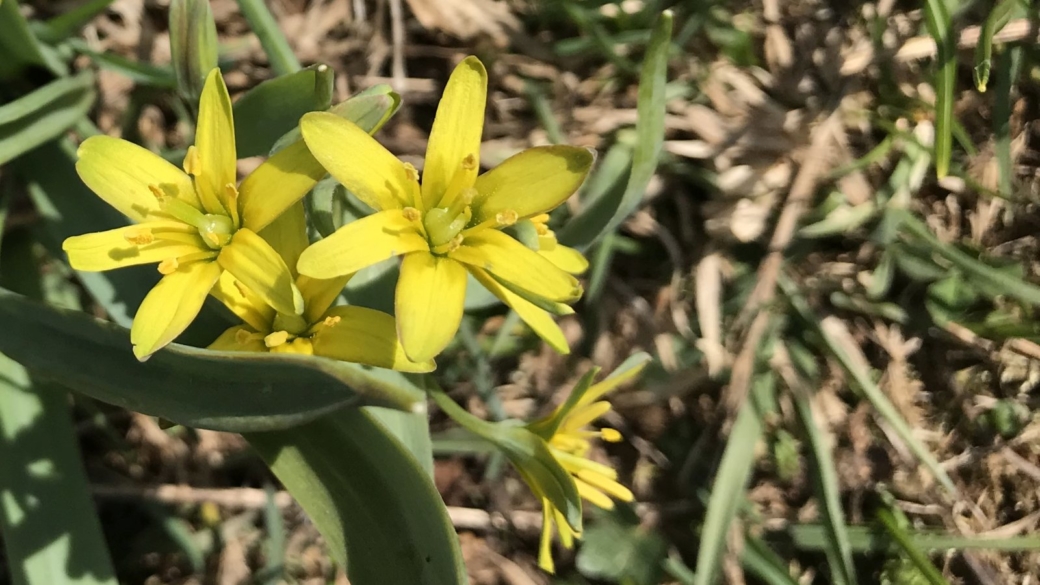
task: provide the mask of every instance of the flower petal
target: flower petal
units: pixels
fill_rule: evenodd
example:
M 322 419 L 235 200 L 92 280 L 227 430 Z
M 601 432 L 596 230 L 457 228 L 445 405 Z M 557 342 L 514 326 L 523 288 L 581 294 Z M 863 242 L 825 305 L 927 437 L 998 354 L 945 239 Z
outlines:
M 539 238 L 540 246 L 538 253 L 548 260 L 558 268 L 572 275 L 579 275 L 587 271 L 589 264 L 588 260 L 577 250 L 563 245 L 556 242 L 554 238 Z
M 68 256 L 70 264 L 75 270 L 93 272 L 110 270 L 130 266 L 160 262 L 169 258 L 175 258 L 209 249 L 197 234 L 181 233 L 176 241 L 156 239 L 146 244 L 135 244 L 128 240 L 147 232 L 149 228 L 162 229 L 179 229 L 185 225 L 174 221 L 155 221 L 116 229 L 70 237 L 63 242 L 62 247 Z
M 314 354 L 339 360 L 408 372 L 423 373 L 432 371 L 436 367 L 432 359 L 419 363 L 412 361 L 406 356 L 397 336 L 395 318 L 383 312 L 358 306 L 337 306 L 326 312 L 323 321 L 318 323 L 311 329 Z
M 181 265 L 178 269 L 163 277 L 160 281 L 146 296 L 135 316 L 131 330 L 131 340 L 135 356 L 143 361 L 156 351 L 167 345 L 186 329 L 199 312 L 209 292 L 220 276 L 222 269 L 215 261 L 199 261 Z
M 552 557 L 551 545 L 553 532 L 553 521 L 554 516 L 552 506 L 547 498 L 542 498 L 542 529 L 539 547 L 538 564 L 541 569 L 552 575 L 555 571 L 554 560 Z
M 580 470 L 577 475 L 577 483 L 585 482 L 594 488 L 607 494 L 618 500 L 629 502 L 634 501 L 634 495 L 629 489 L 610 477 L 587 470 Z M 610 509 L 614 506 L 612 501 L 609 506 L 603 506 L 593 500 L 594 504 L 599 505 L 601 508 Z M 579 494 L 583 491 L 579 484 Z M 586 495 L 582 493 L 583 497 Z
M 307 233 L 306 216 L 302 201 L 294 204 L 258 233 L 281 257 L 290 270 L 294 278 L 298 276 L 296 265 L 303 250 L 307 248 L 310 243 Z
M 561 204 L 581 186 L 591 167 L 594 160 L 593 152 L 584 148 L 562 145 L 530 148 L 514 155 L 495 168 L 477 178 L 474 186 L 479 194 L 473 205 L 474 222 L 481 222 L 507 210 L 515 211 L 520 218 L 530 217 L 553 209 Z
M 237 316 L 257 331 L 268 332 L 272 328 L 272 324 L 275 317 L 275 310 L 249 289 L 239 283 L 230 272 L 225 271 L 209 293 L 220 301 Z
M 329 279 L 317 279 L 302 275 L 296 278 L 296 283 L 305 301 L 305 311 L 303 315 L 304 320 L 309 323 L 315 323 L 330 308 L 339 296 L 350 279 L 353 275 L 349 274 Z
M 605 494 L 594 486 L 579 478 L 575 478 L 575 483 L 580 496 L 594 505 L 602 509 L 611 510 L 614 508 L 614 502 Z
M 549 313 L 504 287 L 486 272 L 478 268 L 468 266 L 468 269 L 481 284 L 516 312 L 527 325 L 542 339 L 557 351 L 567 355 L 571 350 L 562 331 Z
M 105 136 L 94 136 L 87 139 L 78 147 L 76 168 L 77 172 L 86 185 L 104 201 L 136 222 L 144 222 L 148 214 L 159 210 L 158 202 L 148 185 L 155 185 L 168 195 L 178 197 L 198 208 L 199 204 L 190 177 L 178 168 L 151 151 L 122 139 Z
M 201 202 L 209 213 L 227 215 L 225 185 L 236 185 L 236 148 L 231 101 L 225 83 L 218 69 L 213 69 L 208 75 L 199 101 L 199 113 L 194 146 L 197 157 L 197 168 L 191 169 L 196 173 L 195 182 Z
M 473 235 L 466 237 L 462 245 L 450 253 L 451 258 L 486 271 L 533 294 L 556 302 L 569 302 L 577 300 L 582 294 L 582 287 L 573 276 L 559 269 L 549 261 L 503 232 L 493 229 L 486 229 Z
M 275 153 L 244 178 L 239 188 L 239 196 L 238 205 L 243 227 L 259 232 L 294 204 L 305 196 L 326 173 L 325 168 L 315 159 L 301 140 Z
M 449 258 L 435 256 L 427 252 L 416 252 L 407 255 L 403 258 L 395 296 L 395 308 L 398 334 L 407 356 L 417 362 L 424 362 L 433 358 L 451 342 L 461 323 L 465 298 L 466 272 L 462 265 Z
M 404 164 L 360 127 L 334 114 L 323 112 L 312 112 L 303 116 L 300 125 L 304 140 L 311 153 L 329 173 L 362 201 L 377 211 L 416 206 L 413 197 L 414 182 L 409 179 Z
M 259 334 L 246 326 L 239 325 L 230 328 L 225 331 L 212 343 L 206 348 L 215 351 L 236 351 L 259 352 L 264 353 L 269 351 L 263 339 L 263 335 Z
M 304 309 L 302 296 L 296 287 L 290 271 L 276 251 L 256 233 L 246 229 L 239 229 L 232 238 L 231 242 L 222 249 L 217 259 L 219 263 L 239 281 L 275 310 L 286 315 L 301 315 Z
M 455 173 L 459 171 L 463 160 L 470 154 L 478 160 L 487 98 L 487 72 L 480 60 L 471 56 L 463 60 L 452 72 L 439 104 L 429 138 L 422 177 L 422 194 L 425 209 L 433 208 L 447 189 Z M 462 171 L 471 174 L 462 186 L 467 187 L 472 185 L 478 171 L 478 165 L 469 171 Z
M 328 237 L 310 246 L 301 254 L 297 268 L 301 274 L 315 278 L 330 278 L 354 273 L 361 269 L 392 257 L 417 251 L 425 251 L 429 249 L 425 238 L 419 234 L 417 224 L 407 219 L 399 208 L 373 214 L 347 224 Z

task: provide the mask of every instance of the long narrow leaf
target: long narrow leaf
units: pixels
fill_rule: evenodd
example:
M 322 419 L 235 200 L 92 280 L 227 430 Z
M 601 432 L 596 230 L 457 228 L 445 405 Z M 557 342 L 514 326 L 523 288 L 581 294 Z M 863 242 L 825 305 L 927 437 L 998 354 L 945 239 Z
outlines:
M 700 544 L 697 555 L 695 585 L 710 585 L 716 582 L 717 576 L 729 530 L 743 500 L 740 496 L 745 490 L 754 466 L 754 445 L 760 440 L 763 430 L 763 416 L 774 409 L 775 379 L 772 374 L 764 374 L 755 379 L 750 400 L 745 401 L 734 423 L 713 484 L 704 522 L 699 535 Z
M 586 248 L 605 233 L 613 231 L 639 206 L 648 185 L 656 170 L 664 140 L 665 96 L 668 56 L 671 43 L 673 16 L 671 10 L 665 10 L 655 24 L 640 76 L 637 110 L 638 114 L 636 126 L 637 142 L 633 155 L 632 170 L 625 190 L 616 194 L 612 192 L 594 201 L 568 224 L 560 235 L 560 240 L 570 246 Z
M 981 93 L 986 91 L 991 69 L 993 39 L 994 35 L 1002 29 L 1010 19 L 1014 9 L 1019 0 L 1001 0 L 990 12 L 983 25 L 975 51 L 975 67 L 973 71 L 976 87 Z
M 250 27 L 260 40 L 262 47 L 267 54 L 272 68 L 277 75 L 285 75 L 298 71 L 301 67 L 279 26 L 265 4 L 264 0 L 238 0 L 239 7 L 248 22 Z
M 245 436 L 309 515 L 324 536 L 333 559 L 345 566 L 351 583 L 357 585 L 411 584 L 420 585 L 463 585 L 468 582 L 456 536 L 445 507 L 430 478 L 403 447 L 366 411 L 348 408 L 288 431 L 249 434 Z
M 936 62 L 938 66 L 935 81 L 935 141 L 934 145 L 936 173 L 938 178 L 945 177 L 948 171 L 952 153 L 952 132 L 954 92 L 956 81 L 956 48 L 951 19 L 944 0 L 926 0 L 925 13 L 927 27 L 937 46 Z
M 0 165 L 59 136 L 86 114 L 94 102 L 93 75 L 88 72 L 74 77 L 59 79 L 15 101 L 0 107 Z
M 249 91 L 234 104 L 235 136 L 239 158 L 268 154 L 275 142 L 283 135 L 298 126 L 300 117 L 307 112 L 325 110 L 331 106 L 333 71 L 327 65 L 316 65 L 293 73 L 265 81 Z
M 0 80 L 8 78 L 19 73 L 23 68 L 35 66 L 49 69 L 56 75 L 67 75 L 67 67 L 59 60 L 48 55 L 31 32 L 25 19 L 21 14 L 17 0 L 2 0 L 0 4 Z

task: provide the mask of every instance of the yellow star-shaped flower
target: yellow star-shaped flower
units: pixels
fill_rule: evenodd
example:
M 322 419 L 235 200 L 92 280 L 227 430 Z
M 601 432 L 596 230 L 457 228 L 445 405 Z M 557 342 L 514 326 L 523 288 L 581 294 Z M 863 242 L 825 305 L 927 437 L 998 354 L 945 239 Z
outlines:
M 574 312 L 567 304 L 578 300 L 583 289 L 570 272 L 581 272 L 587 265 L 579 253 L 556 243 L 545 223 L 545 213 L 563 203 L 583 182 L 595 158 L 588 149 L 566 146 L 535 147 L 521 152 L 485 174 L 478 176 L 479 151 L 487 92 L 487 73 L 478 58 L 468 57 L 453 71 L 438 108 L 427 150 L 421 185 L 417 169 L 398 159 L 357 126 L 329 113 L 310 113 L 301 120 L 302 135 L 313 156 L 341 183 L 376 212 L 350 224 L 304 251 L 298 265 L 301 275 L 325 279 L 345 275 L 395 256 L 403 257 L 395 300 L 398 333 L 407 356 L 420 363 L 435 357 L 453 338 L 462 320 L 467 272 L 518 313 L 532 329 L 558 351 L 568 352 L 567 342 L 550 315 Z M 545 238 L 545 249 L 528 247 L 501 229 L 524 221 L 533 221 L 540 236 Z
M 201 97 L 195 144 L 188 150 L 183 171 L 148 150 L 124 140 L 106 136 L 90 137 L 80 145 L 76 169 L 81 178 L 98 196 L 137 223 L 133 226 L 67 238 L 63 245 L 73 269 L 84 271 L 104 271 L 135 265 L 157 263 L 162 278 L 141 303 L 130 331 L 135 355 L 143 360 L 175 339 L 197 315 L 207 295 L 226 271 L 280 313 L 300 315 L 305 306 L 286 263 L 257 233 L 303 196 L 323 174 L 302 143 L 286 148 L 262 164 L 236 187 L 236 146 L 230 99 L 219 70 L 214 69 L 207 77 Z

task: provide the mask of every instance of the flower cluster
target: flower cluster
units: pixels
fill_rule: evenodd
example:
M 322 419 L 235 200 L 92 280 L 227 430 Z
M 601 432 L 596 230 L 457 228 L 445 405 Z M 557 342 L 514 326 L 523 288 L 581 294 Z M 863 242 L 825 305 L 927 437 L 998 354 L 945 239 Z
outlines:
M 177 338 L 196 317 L 208 296 L 216 298 L 242 320 L 210 344 L 212 350 L 291 353 L 317 356 L 416 373 L 429 372 L 460 326 L 469 276 L 511 307 L 548 345 L 565 354 L 569 346 L 552 316 L 569 314 L 583 291 L 576 277 L 589 267 L 581 253 L 560 243 L 548 225 L 549 215 L 582 185 L 595 159 L 588 149 L 563 145 L 529 148 L 480 175 L 480 150 L 488 76 L 482 62 L 469 56 L 452 73 L 436 114 L 422 171 L 394 156 L 358 125 L 329 111 L 305 114 L 299 124 L 301 140 L 275 153 L 238 184 L 234 121 L 228 92 L 218 69 L 208 73 L 201 93 L 196 137 L 180 168 L 130 141 L 104 136 L 90 137 L 80 145 L 77 170 L 83 181 L 101 198 L 135 222 L 129 227 L 68 238 L 63 245 L 73 269 L 98 272 L 143 264 L 156 264 L 162 277 L 140 305 L 131 330 L 133 353 L 142 361 Z M 607 509 L 613 498 L 630 501 L 633 495 L 616 481 L 614 469 L 587 459 L 591 439 L 619 440 L 617 430 L 586 431 L 585 426 L 610 408 L 600 397 L 619 382 L 616 376 L 593 386 L 547 418 L 526 426 L 580 496 Z M 373 211 L 311 245 L 302 199 L 327 172 Z M 397 256 L 401 260 L 392 316 L 372 309 L 335 303 L 352 275 L 366 267 Z M 565 518 L 533 480 L 532 487 L 542 498 L 546 517 L 540 565 L 552 571 L 549 543 L 554 523 L 566 547 L 580 534 L 580 524 Z

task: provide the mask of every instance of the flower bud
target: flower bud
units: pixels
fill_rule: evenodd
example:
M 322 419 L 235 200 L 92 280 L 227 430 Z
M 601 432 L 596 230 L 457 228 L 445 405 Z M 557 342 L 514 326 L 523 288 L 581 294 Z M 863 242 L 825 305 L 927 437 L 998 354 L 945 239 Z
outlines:
M 172 0 L 170 5 L 169 22 L 172 62 L 179 89 L 184 96 L 196 102 L 200 96 L 207 74 L 217 66 L 218 53 L 216 27 L 208 0 Z

